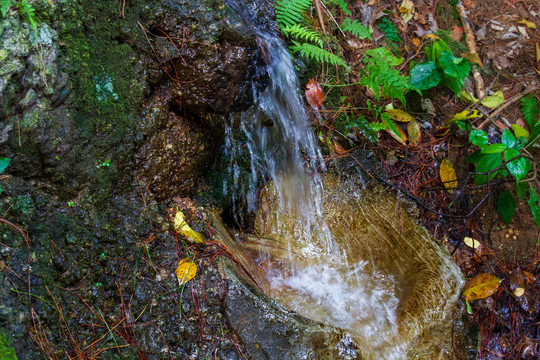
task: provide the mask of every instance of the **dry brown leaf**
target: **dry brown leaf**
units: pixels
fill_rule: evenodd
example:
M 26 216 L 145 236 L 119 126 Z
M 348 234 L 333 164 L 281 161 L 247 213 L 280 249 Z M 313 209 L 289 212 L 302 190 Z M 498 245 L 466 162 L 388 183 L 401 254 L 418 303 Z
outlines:
M 486 273 L 482 273 L 473 278 L 474 279 L 469 280 L 465 287 L 465 290 L 463 294 L 467 302 L 468 301 L 482 299 L 490 296 L 498 290 L 501 280 L 491 274 Z
M 457 186 L 457 180 L 455 171 L 451 162 L 446 158 L 444 158 L 441 163 L 440 168 L 440 178 L 448 192 L 452 194 L 454 188 Z
M 535 279 L 535 276 L 531 273 L 527 271 L 522 271 L 523 275 L 525 276 L 527 284 L 528 283 L 534 283 Z
M 180 287 L 185 284 L 195 277 L 197 269 L 196 264 L 189 259 L 185 258 L 180 261 L 177 266 L 176 273 Z
M 393 120 L 400 122 L 408 122 L 415 119 L 413 116 L 402 110 L 396 109 L 389 109 L 385 111 L 391 116 Z
M 422 44 L 422 43 L 420 39 L 421 38 L 414 37 L 412 40 L 413 45 L 417 48 L 420 48 Z
M 539 75 L 540 75 L 540 44 L 538 43 L 535 44 L 536 48 L 536 65 L 537 69 L 536 70 Z
M 473 63 L 477 65 L 481 68 L 483 69 L 483 64 L 478 54 L 476 53 L 465 53 L 467 54 L 463 54 L 463 57 L 471 63 Z
M 409 143 L 412 145 L 417 145 L 420 143 L 421 139 L 421 130 L 419 125 L 417 121 L 414 119 L 407 123 L 407 132 L 409 136 Z
M 312 79 L 307 83 L 306 88 L 305 95 L 308 102 L 314 109 L 320 109 L 325 99 L 325 95 L 319 83 L 316 80 Z

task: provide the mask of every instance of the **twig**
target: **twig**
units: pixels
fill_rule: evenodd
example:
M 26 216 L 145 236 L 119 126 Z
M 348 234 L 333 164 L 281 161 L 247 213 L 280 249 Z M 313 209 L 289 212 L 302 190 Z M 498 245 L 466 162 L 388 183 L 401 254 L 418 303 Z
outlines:
M 322 15 L 321 4 L 320 0 L 314 0 L 314 2 L 318 17 L 323 33 L 326 35 L 326 32 L 323 17 Z
M 456 8 L 460 16 L 462 23 L 464 32 L 466 36 L 466 42 L 468 46 L 470 54 L 477 55 L 476 44 L 474 36 L 464 7 L 461 0 L 459 0 L 456 6 Z M 485 94 L 483 78 L 477 68 L 472 68 L 473 76 L 475 80 L 476 88 L 476 96 L 481 99 Z

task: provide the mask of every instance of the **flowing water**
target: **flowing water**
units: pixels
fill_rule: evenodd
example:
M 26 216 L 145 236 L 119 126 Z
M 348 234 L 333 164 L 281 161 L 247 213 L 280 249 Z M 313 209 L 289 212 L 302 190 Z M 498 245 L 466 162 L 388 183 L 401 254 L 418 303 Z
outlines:
M 291 57 L 279 38 L 272 34 L 257 30 L 258 41 L 266 56 L 267 67 L 261 70 L 268 74 L 270 81 L 268 86 L 258 97 L 257 106 L 241 114 L 240 128 L 247 141 L 251 168 L 250 177 L 238 191 L 243 191 L 249 211 L 257 212 L 254 235 L 243 239 L 241 245 L 233 244 L 243 254 L 244 266 L 250 270 L 265 293 L 291 309 L 309 318 L 346 331 L 359 346 L 364 359 L 406 359 L 408 350 L 416 337 L 428 327 L 421 322 L 446 320 L 448 307 L 455 305 L 462 280 L 451 263 L 442 260 L 442 250 L 419 235 L 409 234 L 432 252 L 427 252 L 410 245 L 397 227 L 391 224 L 396 211 L 388 204 L 398 205 L 395 199 L 388 200 L 382 195 L 372 211 L 385 213 L 381 218 L 365 213 L 367 207 L 360 198 L 374 196 L 376 191 L 368 192 L 358 184 L 333 182 L 333 189 L 323 187 L 323 160 L 314 135 L 310 128 L 299 92 L 299 87 Z M 441 282 L 450 289 L 449 293 L 438 294 L 439 286 L 426 292 L 421 286 L 426 286 L 421 274 L 431 277 L 434 270 L 421 271 L 424 262 L 433 263 L 437 271 L 448 271 L 448 279 Z M 226 145 L 233 160 L 235 157 L 236 140 L 233 135 L 232 118 L 226 132 Z M 437 296 L 446 297 L 442 303 L 423 310 L 411 309 L 428 301 L 436 301 Z M 237 186 L 240 172 L 236 161 L 232 161 L 229 173 Z M 268 185 L 261 194 L 257 194 L 257 184 L 268 181 Z M 379 241 L 388 247 L 381 247 L 372 241 Z

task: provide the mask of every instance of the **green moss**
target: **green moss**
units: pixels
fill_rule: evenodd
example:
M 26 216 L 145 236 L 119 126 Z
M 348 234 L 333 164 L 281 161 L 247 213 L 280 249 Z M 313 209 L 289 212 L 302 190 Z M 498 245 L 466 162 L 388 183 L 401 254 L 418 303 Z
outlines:
M 15 352 L 14 348 L 11 345 L 8 338 L 7 337 L 3 332 L 0 332 L 0 359 L 5 360 L 16 360 L 18 359 Z

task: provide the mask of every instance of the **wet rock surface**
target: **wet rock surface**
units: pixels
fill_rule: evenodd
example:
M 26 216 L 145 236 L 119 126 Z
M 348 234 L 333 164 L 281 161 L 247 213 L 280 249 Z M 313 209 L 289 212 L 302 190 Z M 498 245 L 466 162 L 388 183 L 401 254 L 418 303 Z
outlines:
M 0 156 L 12 159 L 1 179 L 0 210 L 2 214 L 0 249 L 0 333 L 5 334 L 20 359 L 62 358 L 71 356 L 125 359 L 171 357 L 189 359 L 211 358 L 240 359 L 243 350 L 228 328 L 222 312 L 226 285 L 213 266 L 215 248 L 197 248 L 184 242 L 171 229 L 164 206 L 174 196 L 196 195 L 222 141 L 222 115 L 249 107 L 255 93 L 265 85 L 264 74 L 257 74 L 257 64 L 263 61 L 253 31 L 220 0 L 150 2 L 62 1 L 36 3 L 37 35 L 24 17 L 12 8 L 0 22 Z M 174 272 L 178 260 L 197 251 L 210 256 L 198 263 L 199 275 L 187 286 L 179 287 Z M 197 230 L 205 230 L 202 221 Z

